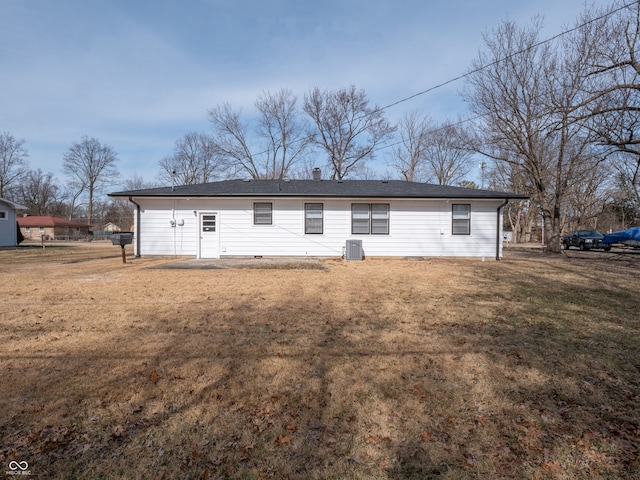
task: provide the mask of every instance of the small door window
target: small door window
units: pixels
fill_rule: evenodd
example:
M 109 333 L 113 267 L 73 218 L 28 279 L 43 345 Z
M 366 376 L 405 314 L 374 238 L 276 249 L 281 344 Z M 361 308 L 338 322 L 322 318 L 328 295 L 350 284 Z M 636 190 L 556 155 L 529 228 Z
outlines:
M 202 231 L 205 232 L 215 232 L 216 230 L 216 215 L 203 215 L 202 218 Z

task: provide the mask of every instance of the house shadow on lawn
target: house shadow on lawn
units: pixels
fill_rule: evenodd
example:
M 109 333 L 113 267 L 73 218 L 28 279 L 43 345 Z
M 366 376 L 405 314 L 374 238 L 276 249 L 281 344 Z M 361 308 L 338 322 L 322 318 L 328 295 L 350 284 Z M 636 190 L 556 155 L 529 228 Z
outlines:
M 438 328 L 440 335 L 481 354 L 486 361 L 480 367 L 491 380 L 495 396 L 503 398 L 508 410 L 487 412 L 497 430 L 492 436 L 493 452 L 488 452 L 494 459 L 494 466 L 508 466 L 509 462 L 538 467 L 517 471 L 538 478 L 581 478 L 585 477 L 634 478 L 640 475 L 640 384 L 637 377 L 640 372 L 640 301 L 637 295 L 639 284 L 635 259 L 617 258 L 612 261 L 598 262 L 579 256 L 567 260 L 550 259 L 551 270 L 540 272 L 532 262 L 530 269 L 499 268 L 476 277 L 480 292 L 470 302 L 491 305 L 489 316 L 471 316 L 467 320 L 442 323 Z M 498 292 L 493 286 L 498 282 L 502 287 Z
M 358 287 L 351 297 L 338 297 L 342 284 L 322 295 L 292 292 L 288 300 L 273 301 L 249 286 L 226 304 L 223 298 L 132 307 L 127 326 L 116 330 L 106 326 L 100 342 L 90 348 L 70 343 L 20 355 L 20 361 L 3 356 L 13 371 L 10 403 L 24 402 L 23 410 L 3 417 L 1 460 L 26 460 L 36 474 L 56 478 L 376 478 L 399 479 L 448 478 L 629 478 L 638 474 L 639 360 L 636 288 L 601 282 L 608 272 L 586 271 L 561 262 L 539 270 L 533 263 L 523 276 L 523 264 L 504 262 L 468 269 L 455 282 L 477 286 L 463 295 L 435 286 L 414 291 L 398 283 L 407 279 L 373 277 L 366 266 L 358 266 L 349 282 Z M 49 323 L 37 335 L 60 335 L 54 323 Z M 411 281 L 419 281 L 430 265 L 418 265 Z

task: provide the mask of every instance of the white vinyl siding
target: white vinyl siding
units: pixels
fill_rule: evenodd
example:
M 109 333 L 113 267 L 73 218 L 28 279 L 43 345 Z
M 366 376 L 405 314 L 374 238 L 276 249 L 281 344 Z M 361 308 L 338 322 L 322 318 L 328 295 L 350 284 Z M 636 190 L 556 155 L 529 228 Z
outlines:
M 388 208 L 387 234 L 352 234 L 352 204 L 384 204 L 371 198 L 353 199 L 301 198 L 214 198 L 170 199 L 137 197 L 133 199 L 141 205 L 140 255 L 196 256 L 201 227 L 198 213 L 218 212 L 216 228 L 219 238 L 220 256 L 302 256 L 341 257 L 347 239 L 361 239 L 366 257 L 385 256 L 410 256 L 481 257 L 494 258 L 496 254 L 497 210 L 502 200 L 464 200 L 471 208 L 470 235 L 453 235 L 452 203 L 461 205 L 461 201 L 442 199 L 391 199 L 385 204 Z M 322 235 L 305 233 L 307 204 L 322 204 Z M 254 224 L 254 203 L 268 203 L 272 205 L 272 225 L 268 228 L 257 228 Z M 374 231 L 383 226 L 383 212 L 380 210 L 380 225 L 374 225 Z M 171 227 L 170 219 L 178 220 L 176 227 Z M 184 220 L 184 225 L 180 226 L 180 220 Z

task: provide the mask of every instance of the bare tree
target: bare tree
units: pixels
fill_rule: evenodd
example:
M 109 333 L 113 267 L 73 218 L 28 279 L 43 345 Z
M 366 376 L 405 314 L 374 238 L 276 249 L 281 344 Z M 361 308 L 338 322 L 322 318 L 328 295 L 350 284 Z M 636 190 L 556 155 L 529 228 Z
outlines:
M 27 151 L 24 147 L 24 140 L 17 140 L 8 132 L 0 132 L 0 197 L 5 197 L 8 193 L 8 189 L 16 184 L 28 171 L 28 155 Z
M 78 196 L 86 193 L 88 197 L 87 212 L 87 223 L 91 225 L 92 217 L 94 196 L 104 187 L 109 185 L 119 177 L 119 173 L 116 167 L 117 154 L 110 146 L 101 144 L 98 139 L 82 136 L 80 142 L 74 142 L 67 152 L 63 155 L 63 169 L 71 178 L 71 185 L 75 193 L 72 209 Z
M 342 179 L 348 175 L 354 167 L 374 157 L 374 153 L 377 146 L 390 137 L 394 129 L 386 119 L 382 110 L 375 106 L 371 108 L 364 90 L 358 90 L 353 85 L 346 89 L 341 89 L 334 92 L 322 91 L 317 87 L 305 95 L 303 110 L 308 114 L 316 128 L 316 132 L 312 136 L 312 141 L 327 153 L 332 179 Z
M 265 91 L 256 101 L 255 106 L 259 114 L 254 130 L 242 116 L 241 110 L 235 110 L 227 103 L 219 105 L 209 111 L 208 116 L 213 128 L 213 139 L 217 153 L 227 160 L 232 170 L 231 174 L 244 173 L 256 179 L 263 178 L 284 178 L 293 174 L 294 166 L 303 160 L 309 150 L 309 142 L 304 122 L 300 119 L 296 105 L 297 99 L 289 89 L 283 89 L 274 94 Z
M 640 156 L 629 155 L 622 153 L 619 155 L 623 158 L 613 161 L 613 166 L 617 174 L 616 176 L 618 180 L 621 190 L 626 194 L 627 198 L 632 198 L 635 203 L 637 208 L 640 208 Z
M 266 158 L 263 169 L 267 178 L 281 179 L 287 177 L 292 172 L 295 165 L 304 160 L 309 151 L 309 141 L 306 124 L 301 120 L 296 107 L 297 99 L 291 90 L 283 89 L 274 94 L 268 92 L 264 93 L 256 100 L 255 105 L 261 115 L 258 126 L 258 134 L 264 145 L 262 149 Z
M 471 160 L 473 152 L 468 149 L 470 141 L 467 137 L 465 130 L 457 124 L 446 122 L 436 126 L 428 134 L 426 140 L 426 147 L 423 152 L 426 181 L 435 181 L 440 185 L 455 185 L 464 179 L 471 169 Z
M 125 231 L 132 231 L 134 223 L 134 210 L 133 205 L 128 199 L 116 198 L 112 198 L 103 204 L 102 213 L 102 220 L 103 224 L 110 222 Z M 125 179 L 122 183 L 123 189 L 127 191 L 158 187 L 163 183 L 152 182 L 148 182 L 142 176 L 134 175 Z
M 160 179 L 164 184 L 173 184 L 188 185 L 200 183 L 206 183 L 220 178 L 225 167 L 224 163 L 216 153 L 216 149 L 213 140 L 207 135 L 203 133 L 191 132 L 176 141 L 172 155 L 164 158 L 159 163 L 161 168 Z
M 248 173 L 253 178 L 260 178 L 260 171 L 253 157 L 249 144 L 249 126 L 241 117 L 241 110 L 234 110 L 230 104 L 224 103 L 213 108 L 208 111 L 208 117 L 213 127 L 213 137 L 216 148 L 219 154 L 228 160 L 236 172 L 241 171 Z
M 586 118 L 592 120 L 587 125 L 596 142 L 605 148 L 613 166 L 624 177 L 623 181 L 633 193 L 638 207 L 640 207 L 640 108 L 640 59 L 636 56 L 640 50 L 640 2 L 627 3 L 620 0 L 603 9 L 588 8 L 578 20 L 580 27 L 571 38 L 574 48 L 580 51 L 588 60 L 585 77 L 583 102 L 575 107 L 571 117 L 581 121 Z
M 61 190 L 55 181 L 52 173 L 43 173 L 41 169 L 31 170 L 25 175 L 23 180 L 16 189 L 16 197 L 18 202 L 29 208 L 29 214 L 34 215 L 49 215 L 58 216 L 64 212 L 63 205 L 60 198 Z
M 158 187 L 163 185 L 156 182 L 150 182 L 146 180 L 142 177 L 138 175 L 132 175 L 124 180 L 123 185 L 125 190 L 129 191 L 130 190 L 134 190 L 150 188 Z
M 485 35 L 487 53 L 481 53 L 472 66 L 474 73 L 469 76 L 465 97 L 472 111 L 479 116 L 480 143 L 476 147 L 478 152 L 499 162 L 506 162 L 516 166 L 524 172 L 531 187 L 532 200 L 542 211 L 548 251 L 560 252 L 561 211 L 570 183 L 580 181 L 580 176 L 598 162 L 584 133 L 584 123 L 570 118 L 570 114 L 581 101 L 586 58 L 576 49 L 571 48 L 563 50 L 548 43 L 541 44 L 537 38 L 542 23 L 537 19 L 529 28 L 520 29 L 512 22 L 504 22 L 491 36 Z
M 426 151 L 428 149 L 429 135 L 434 128 L 433 124 L 428 115 L 424 115 L 416 111 L 402 117 L 396 128 L 398 140 L 392 148 L 392 156 L 391 165 L 394 170 L 400 173 L 404 180 L 409 181 L 426 181 L 428 178 L 425 171 Z
M 520 194 L 529 194 L 533 189 L 530 184 L 530 179 L 526 172 L 516 164 L 505 162 L 495 162 L 493 165 L 488 167 L 487 177 L 490 188 L 497 191 L 507 191 Z M 505 224 L 509 226 L 512 232 L 512 241 L 515 243 L 522 243 L 531 241 L 532 231 L 539 209 L 531 207 L 531 200 L 511 200 L 502 212 L 506 221 Z

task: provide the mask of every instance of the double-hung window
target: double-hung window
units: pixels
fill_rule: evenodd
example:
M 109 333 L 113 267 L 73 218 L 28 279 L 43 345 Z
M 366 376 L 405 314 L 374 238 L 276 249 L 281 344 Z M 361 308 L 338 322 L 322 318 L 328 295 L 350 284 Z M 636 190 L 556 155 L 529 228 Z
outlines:
M 272 210 L 272 203 L 261 202 L 257 202 L 253 204 L 254 209 L 254 213 L 253 220 L 254 225 L 273 225 Z
M 352 206 L 352 234 L 378 234 L 385 235 L 389 234 L 389 204 L 368 204 L 354 203 Z
M 305 203 L 305 234 L 323 234 L 323 203 Z
M 452 235 L 470 235 L 471 211 L 471 204 L 452 204 Z

